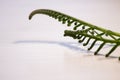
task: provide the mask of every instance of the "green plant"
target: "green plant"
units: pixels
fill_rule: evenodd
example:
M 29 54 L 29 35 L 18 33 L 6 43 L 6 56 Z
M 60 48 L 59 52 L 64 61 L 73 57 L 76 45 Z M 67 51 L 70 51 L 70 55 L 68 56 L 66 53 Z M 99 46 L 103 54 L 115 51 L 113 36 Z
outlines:
M 36 14 L 44 14 L 56 19 L 60 22 L 62 22 L 62 24 L 67 24 L 67 26 L 74 26 L 73 29 L 74 30 L 65 30 L 64 32 L 64 36 L 68 36 L 74 38 L 72 39 L 77 39 L 79 40 L 79 44 L 80 43 L 84 42 L 83 45 L 83 46 L 87 46 L 91 39 L 94 40 L 91 45 L 88 49 L 89 50 L 91 50 L 93 48 L 97 41 L 101 41 L 102 42 L 98 48 L 95 52 L 94 55 L 97 55 L 99 51 L 103 48 L 103 46 L 107 43 L 113 44 L 113 46 L 109 52 L 104 56 L 108 57 L 119 45 L 120 47 L 120 33 L 114 32 L 110 30 L 105 29 L 91 24 L 81 20 L 75 18 L 60 12 L 48 9 L 36 9 L 38 10 L 34 10 L 29 16 L 29 20 L 30 19 Z M 86 42 L 83 41 L 85 41 L 85 40 L 86 38 Z M 120 61 L 120 56 L 119 59 Z

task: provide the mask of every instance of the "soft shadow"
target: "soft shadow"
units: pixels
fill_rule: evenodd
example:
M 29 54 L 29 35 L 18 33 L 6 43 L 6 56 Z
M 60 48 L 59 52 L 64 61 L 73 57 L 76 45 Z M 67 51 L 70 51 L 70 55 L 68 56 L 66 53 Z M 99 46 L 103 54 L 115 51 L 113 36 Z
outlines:
M 110 55 L 109 57 L 105 57 L 105 54 L 98 54 L 96 55 L 84 55 L 84 57 L 97 56 L 102 56 L 106 58 L 102 58 L 100 59 L 102 60 L 107 58 L 108 59 L 120 58 L 116 56 L 112 56 Z
M 79 46 L 84 46 L 80 43 L 76 42 L 66 42 L 58 41 L 54 41 L 40 40 L 18 40 L 20 41 L 15 41 L 14 44 L 28 43 L 32 43 L 33 44 L 37 43 L 38 45 L 38 43 L 41 44 L 55 44 L 65 47 L 70 48 L 68 49 L 73 50 L 86 53 L 95 53 L 92 51 L 88 51 L 85 49 L 80 48 Z M 110 56 L 107 58 L 117 58 L 119 57 L 114 56 Z M 94 55 L 97 56 L 106 56 L 103 54 L 97 54 L 99 55 Z M 111 45 L 107 45 L 107 47 L 105 48 L 113 46 Z M 89 56 L 94 56 L 92 55 L 86 55 L 86 57 Z M 99 44 L 94 45 L 97 46 L 101 44 Z
M 21 40 L 19 41 L 15 41 L 14 44 L 28 43 L 32 43 L 33 44 L 37 43 L 38 45 L 38 43 L 41 44 L 56 44 L 61 46 L 66 47 L 72 50 L 80 51 L 81 53 L 81 51 L 84 52 L 91 53 L 91 51 L 88 51 L 79 47 L 80 46 L 82 46 L 82 44 L 80 44 L 77 42 L 66 42 L 58 41 L 54 41 L 40 40 Z

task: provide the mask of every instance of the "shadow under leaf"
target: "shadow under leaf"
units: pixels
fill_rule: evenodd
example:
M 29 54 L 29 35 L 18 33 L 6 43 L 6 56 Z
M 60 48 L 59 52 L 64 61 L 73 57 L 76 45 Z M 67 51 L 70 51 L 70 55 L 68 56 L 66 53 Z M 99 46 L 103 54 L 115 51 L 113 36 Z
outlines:
M 87 51 L 87 50 L 80 47 L 80 46 L 84 46 L 83 45 L 77 42 L 67 42 L 59 41 L 55 41 L 41 40 L 18 40 L 20 41 L 15 41 L 14 44 L 28 43 L 36 44 L 34 43 L 41 44 L 55 44 L 65 47 L 70 48 L 68 49 L 73 50 L 85 53 L 95 53 L 92 51 Z M 96 56 L 106 56 L 103 54 L 99 54 Z M 119 57 L 113 56 L 108 57 L 111 58 L 117 58 Z M 107 45 L 108 46 L 105 48 L 110 47 L 113 45 Z M 98 44 L 94 45 L 96 46 L 100 45 Z
M 76 42 L 66 42 L 58 41 L 54 41 L 40 40 L 21 40 L 19 41 L 15 41 L 14 44 L 28 43 L 36 44 L 34 43 L 41 44 L 55 44 L 65 47 L 69 48 L 69 49 L 78 51 L 87 52 L 88 53 L 92 51 L 86 51 L 86 50 L 79 47 L 80 46 L 81 46 L 83 45 Z

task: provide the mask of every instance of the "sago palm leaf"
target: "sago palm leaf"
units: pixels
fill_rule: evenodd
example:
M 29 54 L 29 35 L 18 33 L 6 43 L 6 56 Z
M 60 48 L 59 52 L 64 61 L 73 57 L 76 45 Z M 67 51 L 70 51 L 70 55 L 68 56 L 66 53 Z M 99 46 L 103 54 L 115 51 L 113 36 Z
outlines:
M 94 46 L 96 43 L 96 42 L 100 41 L 102 42 L 96 50 L 94 54 L 97 55 L 100 50 L 104 47 L 106 43 L 113 44 L 113 46 L 109 52 L 104 56 L 108 57 L 119 45 L 120 47 L 120 33 L 114 32 L 110 30 L 105 29 L 94 25 L 81 20 L 75 18 L 63 13 L 56 11 L 48 9 L 36 9 L 38 10 L 34 10 L 29 16 L 29 20 L 30 19 L 36 14 L 44 14 L 56 19 L 57 20 L 60 22 L 62 22 L 62 24 L 67 24 L 67 26 L 73 26 L 73 30 L 65 30 L 64 32 L 64 36 L 68 36 L 73 38 L 74 39 L 78 39 L 79 43 L 82 43 L 83 42 L 83 46 L 87 46 L 90 41 L 90 40 L 94 40 L 91 45 L 88 49 L 89 50 L 91 50 Z M 83 41 L 85 41 L 86 39 L 86 42 Z M 119 59 L 120 61 L 120 56 Z

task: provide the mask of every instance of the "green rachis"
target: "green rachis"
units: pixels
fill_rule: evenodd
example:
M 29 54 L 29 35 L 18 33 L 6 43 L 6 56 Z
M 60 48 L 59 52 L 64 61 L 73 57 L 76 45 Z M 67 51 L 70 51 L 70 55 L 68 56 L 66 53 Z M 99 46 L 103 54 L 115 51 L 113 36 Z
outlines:
M 29 20 L 30 19 L 36 14 L 44 14 L 56 19 L 57 20 L 60 22 L 62 22 L 62 24 L 67 24 L 67 26 L 69 26 L 74 25 L 73 30 L 65 30 L 64 32 L 64 36 L 68 36 L 73 38 L 74 39 L 78 39 L 79 43 L 82 43 L 83 42 L 83 46 L 87 46 L 90 41 L 90 40 L 94 40 L 91 45 L 88 49 L 89 50 L 91 50 L 93 48 L 97 41 L 101 41 L 102 42 L 99 46 L 94 53 L 96 55 L 97 55 L 99 51 L 103 48 L 103 46 L 107 43 L 113 44 L 113 46 L 109 52 L 104 56 L 108 57 L 119 45 L 120 47 L 120 33 L 114 32 L 110 30 L 105 29 L 94 25 L 81 20 L 75 18 L 60 12 L 48 9 L 36 9 L 38 10 L 34 10 L 29 16 Z M 84 42 L 85 38 L 86 40 L 86 42 Z M 120 61 L 120 56 L 119 59 Z

